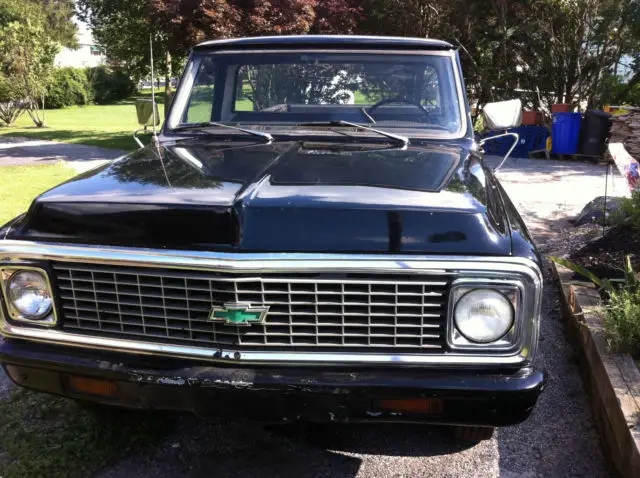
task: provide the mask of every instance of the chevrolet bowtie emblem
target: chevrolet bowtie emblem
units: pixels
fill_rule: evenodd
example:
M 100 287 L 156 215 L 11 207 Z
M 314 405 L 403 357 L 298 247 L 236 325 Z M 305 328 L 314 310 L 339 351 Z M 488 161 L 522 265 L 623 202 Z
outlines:
M 269 307 L 267 306 L 259 306 L 255 307 L 248 304 L 226 303 L 222 307 L 216 306 L 213 307 L 210 315 L 209 320 L 216 322 L 221 322 L 227 325 L 249 326 L 255 324 L 257 325 L 264 324 Z

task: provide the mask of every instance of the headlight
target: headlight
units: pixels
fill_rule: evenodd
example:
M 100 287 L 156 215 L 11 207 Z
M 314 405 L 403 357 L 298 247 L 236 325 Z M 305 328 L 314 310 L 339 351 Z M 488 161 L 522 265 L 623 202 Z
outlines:
M 46 274 L 42 269 L 13 267 L 0 270 L 2 281 L 3 290 L 9 315 L 13 320 L 38 323 L 49 326 L 55 324 L 55 315 L 53 311 L 53 301 L 51 289 Z
M 475 289 L 468 292 L 460 298 L 455 306 L 454 315 L 454 322 L 458 331 L 469 341 L 481 344 L 495 342 L 506 334 L 513 327 L 514 317 L 513 306 L 505 296 L 496 290 L 488 289 Z

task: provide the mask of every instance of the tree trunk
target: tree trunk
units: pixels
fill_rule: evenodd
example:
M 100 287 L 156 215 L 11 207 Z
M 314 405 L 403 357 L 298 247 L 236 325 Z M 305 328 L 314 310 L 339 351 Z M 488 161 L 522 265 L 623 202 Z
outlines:
M 30 100 L 27 108 L 27 112 L 34 123 L 36 127 L 41 128 L 45 127 L 44 116 L 44 109 L 40 109 L 37 100 Z

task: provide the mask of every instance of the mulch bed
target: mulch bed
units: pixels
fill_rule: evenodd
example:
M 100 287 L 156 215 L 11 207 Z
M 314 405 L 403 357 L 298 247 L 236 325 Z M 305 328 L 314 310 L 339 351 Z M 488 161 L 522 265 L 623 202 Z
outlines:
M 631 255 L 631 261 L 635 271 L 640 271 L 640 232 L 627 226 L 615 226 L 606 231 L 605 235 L 589 243 L 569 256 L 569 259 L 585 267 L 600 278 L 624 278 L 623 268 L 624 260 L 627 255 Z

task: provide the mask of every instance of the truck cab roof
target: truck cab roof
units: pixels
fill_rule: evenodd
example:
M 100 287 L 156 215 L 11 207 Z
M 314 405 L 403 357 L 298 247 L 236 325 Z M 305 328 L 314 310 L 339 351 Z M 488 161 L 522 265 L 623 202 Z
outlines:
M 424 38 L 390 37 L 353 35 L 292 35 L 288 36 L 270 36 L 238 38 L 208 41 L 198 44 L 193 50 L 216 50 L 224 48 L 246 49 L 272 47 L 283 48 L 299 48 L 326 47 L 337 48 L 372 47 L 386 49 L 441 50 L 450 50 L 455 48 L 449 43 L 439 40 Z

